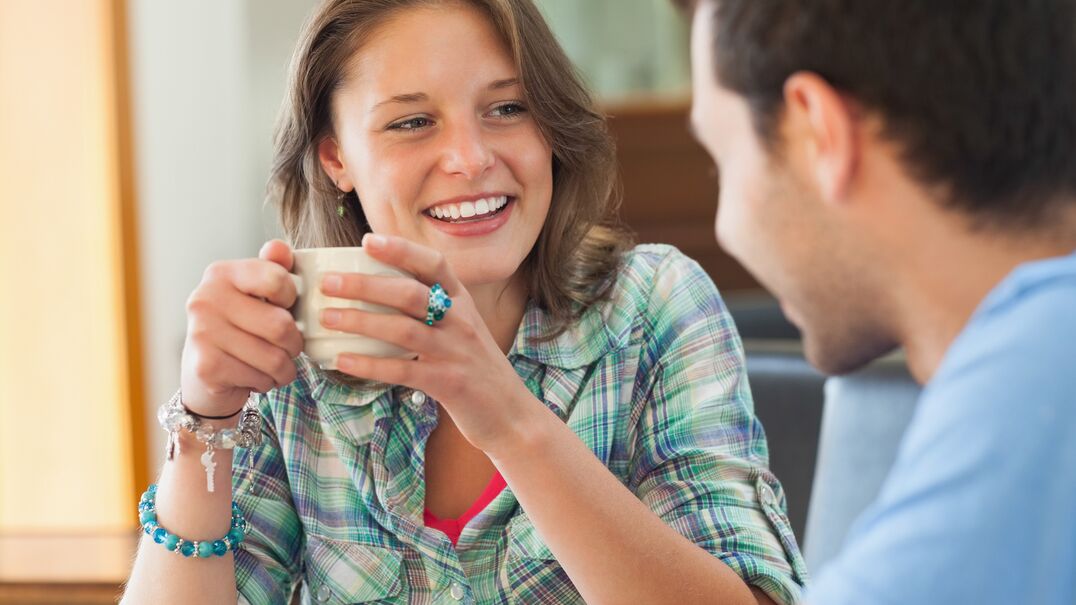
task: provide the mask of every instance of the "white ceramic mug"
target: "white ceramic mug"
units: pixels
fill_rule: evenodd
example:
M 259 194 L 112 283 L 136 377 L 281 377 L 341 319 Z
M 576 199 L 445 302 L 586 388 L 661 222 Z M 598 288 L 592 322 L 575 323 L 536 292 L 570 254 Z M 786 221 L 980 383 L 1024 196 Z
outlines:
M 414 358 L 415 354 L 397 346 L 365 336 L 326 328 L 320 322 L 320 312 L 327 308 L 353 308 L 375 313 L 402 314 L 399 310 L 354 300 L 327 296 L 319 289 L 325 273 L 359 273 L 376 275 L 414 277 L 409 274 L 369 257 L 361 247 L 315 248 L 295 250 L 292 272 L 299 298 L 291 311 L 304 338 L 304 352 L 324 369 L 336 370 L 336 356 L 341 353 L 349 353 L 388 358 Z

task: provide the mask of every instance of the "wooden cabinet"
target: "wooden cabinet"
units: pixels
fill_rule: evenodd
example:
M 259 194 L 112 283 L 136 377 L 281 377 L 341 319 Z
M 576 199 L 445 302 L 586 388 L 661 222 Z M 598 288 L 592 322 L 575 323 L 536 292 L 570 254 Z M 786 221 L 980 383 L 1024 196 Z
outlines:
M 0 604 L 11 605 L 110 605 L 117 603 L 121 595 L 121 587 L 119 583 L 54 583 L 0 583 Z
M 138 531 L 133 530 L 106 534 L 80 535 L 0 535 L 0 605 L 100 605 L 116 603 L 121 595 L 122 585 L 128 575 L 139 535 Z
M 738 263 L 719 248 L 714 235 L 714 221 L 717 202 L 717 183 L 713 162 L 688 131 L 689 104 L 685 102 L 659 103 L 644 102 L 607 107 L 611 131 L 617 142 L 624 198 L 621 214 L 628 226 L 635 232 L 639 243 L 670 243 L 699 262 L 723 292 L 757 289 L 759 285 Z

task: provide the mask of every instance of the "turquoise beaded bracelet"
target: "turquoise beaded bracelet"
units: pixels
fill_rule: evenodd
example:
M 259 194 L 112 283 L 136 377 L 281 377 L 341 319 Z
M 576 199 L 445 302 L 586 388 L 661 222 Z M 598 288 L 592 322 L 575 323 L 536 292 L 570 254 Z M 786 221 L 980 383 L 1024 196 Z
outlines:
M 160 526 L 157 521 L 157 513 L 155 501 L 157 489 L 157 484 L 151 484 L 143 494 L 138 506 L 140 524 L 144 532 L 151 537 L 155 543 L 161 544 L 170 551 L 187 557 L 196 556 L 200 558 L 208 558 L 212 556 L 224 556 L 229 550 L 236 551 L 246 535 L 247 523 L 238 505 L 233 501 L 232 505 L 230 529 L 223 538 L 213 541 L 195 541 L 183 539 Z

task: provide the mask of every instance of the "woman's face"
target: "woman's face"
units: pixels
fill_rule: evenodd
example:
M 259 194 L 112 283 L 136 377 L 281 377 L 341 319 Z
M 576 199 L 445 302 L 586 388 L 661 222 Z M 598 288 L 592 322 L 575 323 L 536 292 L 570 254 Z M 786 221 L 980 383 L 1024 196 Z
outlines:
M 548 213 L 552 192 L 552 153 L 525 104 L 518 71 L 508 51 L 488 20 L 473 8 L 461 5 L 407 9 L 378 28 L 354 57 L 333 103 L 335 136 L 321 143 L 318 151 L 324 168 L 342 190 L 355 189 L 373 232 L 398 235 L 441 251 L 463 283 L 469 286 L 501 282 L 513 276 L 534 245 Z

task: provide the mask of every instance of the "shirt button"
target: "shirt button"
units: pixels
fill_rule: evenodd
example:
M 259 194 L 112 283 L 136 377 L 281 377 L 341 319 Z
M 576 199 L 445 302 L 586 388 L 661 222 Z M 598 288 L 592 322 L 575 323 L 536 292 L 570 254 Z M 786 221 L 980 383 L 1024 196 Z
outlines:
M 426 401 L 427 397 L 425 393 L 421 391 L 415 390 L 411 395 L 411 401 L 414 405 L 419 406 L 423 405 Z
M 462 600 L 465 595 L 464 587 L 458 582 L 452 582 L 450 589 L 450 594 L 453 599 L 458 601 Z
M 329 601 L 332 597 L 332 592 L 330 588 L 326 585 L 322 585 L 318 590 L 316 594 L 316 598 L 318 602 L 324 603 Z
M 767 484 L 763 484 L 761 488 L 761 497 L 763 505 L 768 506 L 772 506 L 776 504 L 776 496 L 773 491 L 771 487 Z

